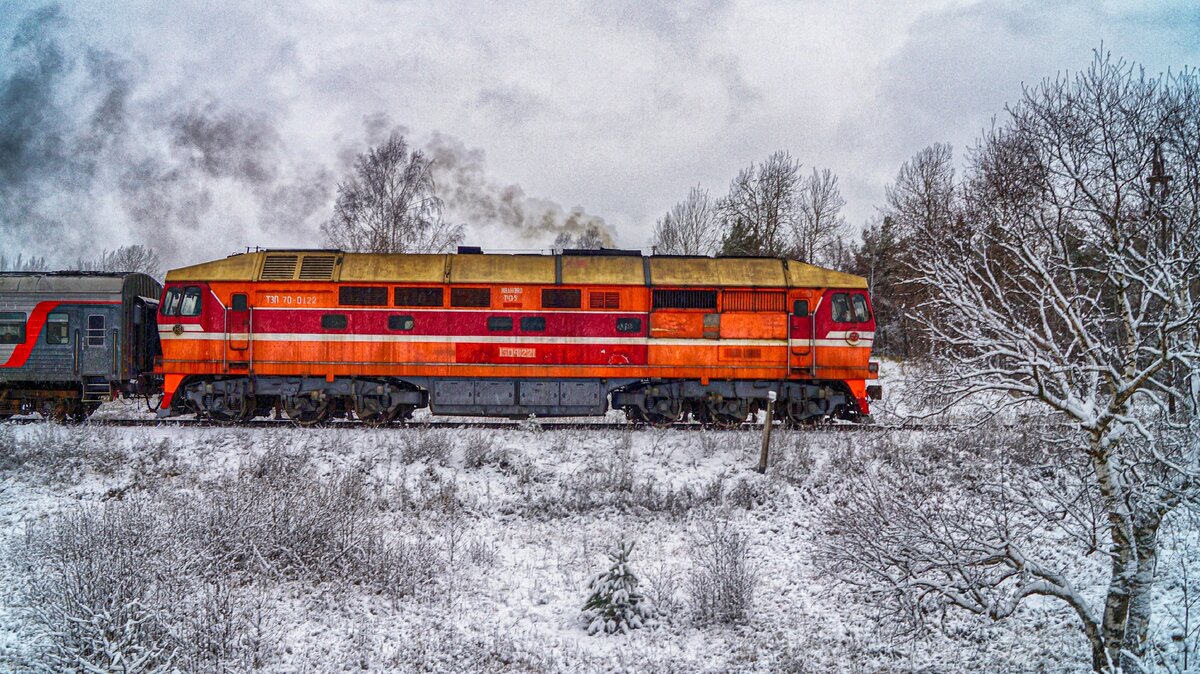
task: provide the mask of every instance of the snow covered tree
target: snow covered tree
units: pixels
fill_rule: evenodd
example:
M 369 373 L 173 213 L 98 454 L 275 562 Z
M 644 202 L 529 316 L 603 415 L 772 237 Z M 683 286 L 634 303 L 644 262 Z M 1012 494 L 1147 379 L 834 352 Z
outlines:
M 1005 122 L 982 139 L 962 187 L 962 216 L 951 236 L 936 218 L 915 223 L 913 264 L 929 296 L 919 317 L 940 354 L 943 374 L 930 383 L 959 399 L 978 394 L 994 396 L 992 410 L 1015 404 L 1042 410 L 1063 430 L 1054 440 L 1060 468 L 1074 460 L 1081 464 L 1098 513 L 1096 540 L 1110 572 L 1101 602 L 1094 601 L 1063 561 L 1050 556 L 1039 560 L 1001 528 L 982 526 L 967 528 L 929 527 L 947 538 L 925 549 L 900 536 L 893 547 L 877 533 L 861 555 L 846 555 L 844 561 L 884 582 L 880 593 L 911 598 L 938 595 L 946 604 L 997 619 L 1006 617 L 1032 595 L 1060 599 L 1075 612 L 1090 645 L 1095 671 L 1135 671 L 1152 651 L 1150 629 L 1161 523 L 1179 505 L 1200 503 L 1200 85 L 1193 69 L 1152 79 L 1122 61 L 1098 54 L 1090 68 L 1027 88 Z M 929 523 L 896 500 L 880 499 L 876 506 Z M 1057 515 L 1048 499 L 1044 524 L 1051 527 Z
M 656 613 L 649 599 L 638 590 L 639 581 L 629 567 L 629 557 L 633 548 L 633 543 L 620 542 L 609 557 L 612 562 L 610 569 L 595 576 L 589 584 L 590 595 L 582 611 L 581 618 L 591 636 L 600 633 L 623 633 L 649 625 L 654 618 Z

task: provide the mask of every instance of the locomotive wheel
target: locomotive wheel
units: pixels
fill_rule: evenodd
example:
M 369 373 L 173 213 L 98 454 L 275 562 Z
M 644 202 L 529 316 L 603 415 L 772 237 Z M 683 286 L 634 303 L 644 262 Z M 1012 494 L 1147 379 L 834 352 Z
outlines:
M 825 418 L 825 414 L 812 414 L 808 407 L 808 403 L 803 400 L 789 400 L 786 406 L 787 420 L 791 425 L 798 426 L 814 426 L 823 422 Z
M 329 417 L 329 399 L 322 399 L 318 401 L 306 396 L 284 397 L 283 404 L 285 414 L 295 423 L 302 426 L 309 426 L 321 423 Z
M 378 426 L 383 425 L 394 420 L 400 411 L 400 406 L 390 410 L 386 408 L 387 400 L 372 396 L 359 396 L 353 400 L 354 416 L 368 426 Z
M 253 416 L 256 406 L 253 396 L 213 396 L 209 399 L 206 395 L 206 406 L 204 410 L 204 416 L 217 423 L 235 423 L 247 420 Z
M 715 400 L 711 399 L 704 402 L 704 415 L 706 422 L 716 428 L 727 429 L 739 428 L 746 420 L 750 413 L 749 402 L 743 399 L 735 399 Z
M 668 427 L 681 420 L 683 413 L 683 401 L 672 398 L 662 398 L 655 400 L 643 414 L 646 423 L 656 427 Z

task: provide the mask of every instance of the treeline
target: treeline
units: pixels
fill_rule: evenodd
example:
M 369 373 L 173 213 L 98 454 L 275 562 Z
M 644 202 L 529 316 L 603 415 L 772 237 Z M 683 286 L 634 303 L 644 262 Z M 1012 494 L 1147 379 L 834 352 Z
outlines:
M 921 286 L 906 271 L 913 268 L 917 232 L 940 230 L 949 233 L 956 216 L 953 155 L 950 145 L 938 144 L 926 148 L 901 167 L 894 182 L 887 187 L 882 214 L 865 225 L 861 235 L 854 234 L 841 212 L 845 204 L 837 176 L 828 169 L 814 168 L 805 173 L 801 162 L 782 150 L 738 173 L 725 196 L 716 198 L 699 185 L 656 222 L 651 246 L 656 254 L 779 256 L 866 276 L 872 293 L 878 324 L 874 348 L 883 355 L 905 359 L 928 352 L 928 341 L 916 330 L 912 315 L 922 301 Z

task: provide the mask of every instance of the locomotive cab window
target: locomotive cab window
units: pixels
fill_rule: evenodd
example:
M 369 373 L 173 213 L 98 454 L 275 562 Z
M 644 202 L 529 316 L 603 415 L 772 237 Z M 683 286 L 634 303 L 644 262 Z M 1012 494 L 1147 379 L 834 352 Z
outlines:
M 831 299 L 831 312 L 833 321 L 843 323 L 855 323 L 866 322 L 870 320 L 870 315 L 866 303 L 865 297 L 861 295 L 852 295 L 845 293 L 835 293 Z
M 179 316 L 190 317 L 199 316 L 201 312 L 202 301 L 201 292 L 201 288 L 197 286 L 189 286 L 184 289 L 179 309 Z
M 232 311 L 248 311 L 248 306 L 247 295 L 243 293 L 237 293 L 232 296 Z
M 635 318 L 618 318 L 616 322 L 616 331 L 622 333 L 640 333 L 642 329 L 642 323 L 641 319 Z
M 544 332 L 546 328 L 546 321 L 544 317 L 536 316 L 527 316 L 520 319 L 520 327 L 521 331 L 534 332 Z
M 851 295 L 851 304 L 853 320 L 857 322 L 866 322 L 870 320 L 870 316 L 865 297 L 861 295 Z
M 105 344 L 105 316 L 92 314 L 87 317 L 87 323 L 86 338 L 88 347 L 103 347 Z
M 793 314 L 797 316 L 809 316 L 809 309 L 808 300 L 803 299 L 801 300 L 795 300 L 793 307 Z
M 513 321 L 511 317 L 505 316 L 494 316 L 487 319 L 487 329 L 490 331 L 511 331 L 513 327 Z
M 181 288 L 175 287 L 168 290 L 163 300 L 161 307 L 161 313 L 165 316 L 171 316 L 178 315 L 180 304 L 182 297 Z
M 65 313 L 50 313 L 47 319 L 45 338 L 46 343 L 50 345 L 63 345 L 69 343 L 69 315 Z
M 347 316 L 343 314 L 326 314 L 321 317 L 321 328 L 325 330 L 346 330 L 348 323 Z
M 388 317 L 388 329 L 395 331 L 412 331 L 415 325 L 414 317 L 407 315 L 392 315 Z
M 26 315 L 21 312 L 0 312 L 0 344 L 19 344 L 24 342 L 25 336 Z

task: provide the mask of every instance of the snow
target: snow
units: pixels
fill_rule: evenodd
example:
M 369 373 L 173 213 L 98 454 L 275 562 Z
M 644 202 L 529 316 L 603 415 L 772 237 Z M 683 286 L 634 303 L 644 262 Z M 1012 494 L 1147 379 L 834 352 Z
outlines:
M 305 578 L 261 579 L 235 590 L 258 608 L 261 662 L 245 666 L 260 671 L 689 671 L 1088 671 L 1088 652 L 1077 622 L 1061 603 L 1044 599 L 1028 603 L 1003 622 L 948 615 L 940 631 L 918 636 L 897 634 L 874 621 L 876 611 L 819 570 L 813 557 L 828 506 L 841 497 L 848 472 L 887 453 L 943 444 L 950 458 L 967 436 L 927 431 L 775 432 L 773 465 L 765 476 L 755 473 L 760 435 L 756 431 L 580 430 L 399 428 L 215 428 L 71 426 L 0 424 L 0 528 L 5 540 L 0 586 L 16 589 L 24 582 L 15 561 L 26 532 L 82 508 L 139 500 L 152 508 L 170 496 L 202 495 L 263 466 L 293 462 L 318 482 L 342 475 L 361 475 L 379 500 L 376 517 L 395 540 L 429 542 L 441 562 L 431 581 L 413 595 L 391 598 L 364 584 Z M 700 527 L 722 517 L 748 538 L 759 582 L 747 625 L 703 625 L 691 617 L 688 598 L 692 546 Z M 635 543 L 631 564 L 644 592 L 663 613 L 657 625 L 616 635 L 589 636 L 579 619 L 591 579 L 612 565 L 607 556 L 622 539 Z M 0 671 L 32 669 L 46 643 L 31 625 L 19 591 L 0 596 Z M 1164 553 L 1163 565 L 1190 567 L 1200 546 L 1190 520 Z M 1159 601 L 1176 603 L 1185 586 L 1167 583 Z M 112 416 L 140 414 L 112 406 L 101 413 Z M 896 393 L 903 376 L 884 370 Z M 1064 560 L 1069 568 L 1089 568 L 1087 560 Z

